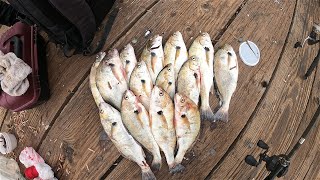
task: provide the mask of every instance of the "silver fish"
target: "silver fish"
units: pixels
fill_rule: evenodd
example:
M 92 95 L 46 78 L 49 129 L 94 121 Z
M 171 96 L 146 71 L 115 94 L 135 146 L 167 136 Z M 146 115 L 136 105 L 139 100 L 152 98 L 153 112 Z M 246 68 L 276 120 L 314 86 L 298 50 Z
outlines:
M 174 153 L 176 142 L 176 138 L 173 120 L 174 116 L 174 106 L 172 101 L 169 95 L 162 89 L 157 86 L 154 86 L 151 96 L 150 109 L 149 113 L 150 115 L 151 126 L 152 132 L 157 143 L 162 151 L 164 152 L 169 168 L 170 169 L 174 167 Z
M 145 108 L 131 90 L 127 90 L 124 94 L 121 107 L 121 115 L 123 122 L 128 130 L 134 138 L 150 152 L 151 152 L 153 156 L 152 169 L 158 171 L 161 166 L 161 156 L 159 147 L 153 136 L 150 125 L 149 114 Z
M 184 62 L 188 60 L 188 54 L 186 46 L 183 39 L 182 34 L 178 31 L 174 33 L 173 34 L 173 35 L 169 37 L 164 47 L 164 66 L 171 63 L 173 65 L 174 69 L 174 75 L 176 81 L 179 72 Z
M 228 112 L 231 99 L 232 96 L 236 89 L 238 77 L 239 68 L 238 67 L 237 57 L 236 54 L 231 46 L 226 44 L 220 49 L 219 49 L 215 55 L 214 71 L 215 75 L 215 79 L 218 91 L 219 91 L 220 99 L 222 105 L 219 110 L 218 110 L 214 116 L 214 120 L 220 120 L 226 122 L 228 121 Z
M 197 56 L 199 58 L 201 66 L 200 65 L 201 83 L 200 91 L 201 103 L 200 107 L 201 115 L 201 119 L 213 120 L 214 115 L 211 109 L 209 102 L 209 97 L 210 91 L 213 92 L 213 67 L 214 51 L 211 39 L 208 33 L 203 33 L 197 37 L 193 42 L 189 50 L 189 57 L 193 56 Z
M 140 60 L 145 62 L 148 68 L 152 81 L 153 84 L 155 84 L 156 77 L 157 77 L 159 73 L 163 68 L 164 55 L 162 43 L 162 36 L 156 35 L 150 39 L 144 49 L 141 55 Z
M 200 117 L 200 113 L 198 109 L 198 106 L 190 99 L 182 94 L 176 93 L 174 100 L 175 108 L 175 115 L 174 122 L 176 131 L 177 141 L 178 150 L 175 159 L 175 168 L 171 170 L 173 173 L 178 172 L 183 170 L 184 168 L 181 164 L 182 161 L 186 152 L 190 149 L 195 142 L 196 139 L 200 131 L 200 126 L 201 122 Z
M 152 180 L 156 179 L 148 164 L 147 164 L 145 159 L 145 155 L 142 148 L 127 131 L 122 122 L 120 112 L 104 101 L 97 87 L 96 81 L 97 69 L 98 65 L 99 66 L 101 59 L 99 55 L 96 61 L 92 66 L 89 78 L 90 84 L 90 88 L 95 101 L 99 109 L 100 120 L 105 131 L 113 143 L 119 151 L 124 157 L 137 163 L 140 167 L 142 171 L 142 180 Z M 102 56 L 104 54 L 99 54 Z
M 177 92 L 183 94 L 188 97 L 196 104 L 198 104 L 199 100 L 200 90 L 200 62 L 198 57 L 197 56 L 193 56 L 189 58 L 189 60 L 184 63 L 178 75 L 177 82 Z
M 122 62 L 126 73 L 127 80 L 128 84 L 131 76 L 131 74 L 132 72 L 137 63 L 137 60 L 135 54 L 134 49 L 130 43 L 128 44 L 127 44 L 121 52 L 120 54 L 120 58 Z
M 121 103 L 123 94 L 128 88 L 128 86 L 126 80 L 126 74 L 121 61 L 119 57 L 118 51 L 115 49 L 113 49 L 108 52 L 107 57 L 103 59 L 97 68 L 96 80 L 98 89 L 104 99 L 107 103 L 109 103 L 115 107 L 115 108 L 120 109 L 121 107 Z

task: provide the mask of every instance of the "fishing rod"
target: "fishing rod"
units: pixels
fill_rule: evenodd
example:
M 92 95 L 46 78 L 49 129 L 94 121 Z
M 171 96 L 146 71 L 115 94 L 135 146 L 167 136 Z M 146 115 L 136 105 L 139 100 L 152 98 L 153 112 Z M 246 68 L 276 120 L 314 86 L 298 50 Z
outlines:
M 305 141 L 307 137 L 316 123 L 319 118 L 320 110 L 320 105 L 319 105 L 311 121 L 308 126 L 303 133 L 299 140 L 294 146 L 288 154 L 283 154 L 268 156 L 267 154 L 269 150 L 269 145 L 260 139 L 256 145 L 265 151 L 259 155 L 259 159 L 257 160 L 251 155 L 246 155 L 245 162 L 250 165 L 256 167 L 264 161 L 266 163 L 266 167 L 267 171 L 270 171 L 269 175 L 264 180 L 272 180 L 278 177 L 283 177 L 288 171 L 290 165 L 291 159 Z M 320 26 L 314 24 L 312 31 L 302 44 L 298 41 L 295 45 L 295 48 L 302 47 L 307 40 L 308 45 L 312 45 L 320 43 L 320 39 L 317 39 L 317 34 L 320 34 Z M 304 79 L 306 79 L 310 76 L 320 60 L 320 47 L 318 53 L 304 76 Z
M 245 162 L 250 165 L 253 166 L 257 167 L 259 165 L 264 161 L 266 164 L 266 169 L 271 172 L 270 173 L 265 179 L 266 180 L 272 180 L 277 177 L 281 177 L 285 175 L 287 172 L 290 165 L 290 161 L 291 159 L 300 147 L 305 141 L 307 137 L 316 123 L 319 118 L 318 119 L 320 112 L 320 105 L 319 105 L 310 123 L 303 133 L 299 140 L 291 150 L 288 155 L 284 154 L 276 155 L 269 156 L 267 155 L 269 148 L 268 144 L 267 144 L 261 140 L 258 141 L 257 146 L 265 150 L 263 153 L 260 153 L 258 162 L 252 155 L 247 155 L 245 159 Z

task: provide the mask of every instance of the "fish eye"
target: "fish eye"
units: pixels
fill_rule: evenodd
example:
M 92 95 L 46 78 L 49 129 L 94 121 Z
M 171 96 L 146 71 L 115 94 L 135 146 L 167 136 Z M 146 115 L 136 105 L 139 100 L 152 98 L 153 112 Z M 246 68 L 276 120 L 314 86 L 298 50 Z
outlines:
M 114 67 L 116 65 L 112 63 L 109 63 L 109 64 L 110 67 Z
M 172 82 L 168 82 L 169 85 L 172 85 Z
M 187 115 L 183 114 L 182 113 L 181 118 L 185 118 L 186 116 Z
M 181 98 L 180 102 L 183 103 L 185 102 L 185 99 L 183 98 Z
M 192 60 L 195 60 L 195 57 L 192 57 Z
M 168 71 L 171 72 L 171 68 L 168 68 Z
M 104 112 L 101 108 L 100 113 L 101 114 L 105 113 Z
M 127 100 L 130 98 L 128 96 L 124 96 L 124 99 Z
M 161 96 L 163 96 L 164 95 L 163 91 L 160 91 L 159 94 Z
M 128 60 L 125 61 L 127 65 L 128 64 L 131 62 Z
M 136 67 L 141 68 L 141 64 L 140 63 L 136 65 L 138 66 Z

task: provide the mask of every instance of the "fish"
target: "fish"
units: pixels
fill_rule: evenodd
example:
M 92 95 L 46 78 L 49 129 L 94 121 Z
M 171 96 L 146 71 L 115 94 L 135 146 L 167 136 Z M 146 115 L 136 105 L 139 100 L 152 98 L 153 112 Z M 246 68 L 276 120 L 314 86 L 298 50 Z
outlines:
M 134 49 L 130 43 L 126 45 L 120 53 L 120 58 L 121 60 L 126 73 L 127 81 L 129 84 L 129 80 L 131 76 L 131 74 L 133 70 L 137 63 L 137 61 Z
M 156 35 L 154 37 L 150 38 L 141 55 L 140 60 L 140 61 L 144 61 L 147 65 L 152 81 L 153 84 L 155 84 L 156 77 L 157 77 L 159 73 L 163 68 L 164 55 L 162 43 L 162 36 Z
M 188 60 L 188 53 L 182 34 L 178 31 L 172 34 L 167 41 L 164 47 L 164 66 L 165 66 L 171 63 L 174 67 L 174 75 L 176 81 L 179 72 L 184 62 Z
M 172 63 L 169 63 L 161 70 L 156 80 L 156 85 L 160 87 L 166 91 L 172 99 L 173 99 L 175 92 L 175 82 L 174 71 Z
M 125 126 L 133 137 L 153 155 L 152 169 L 157 171 L 160 169 L 162 161 L 161 160 L 160 148 L 154 138 L 151 130 L 149 118 L 149 114 L 146 109 L 132 91 L 128 90 L 124 93 L 121 109 L 121 114 L 122 120 Z
M 164 152 L 168 166 L 169 166 L 169 170 L 174 167 L 174 154 L 176 142 L 176 138 L 174 124 L 173 120 L 174 116 L 174 105 L 168 93 L 167 93 L 161 88 L 155 85 L 151 94 L 150 109 L 149 113 L 150 117 L 150 123 L 152 132 L 155 139 L 161 150 Z
M 177 82 L 177 92 L 183 94 L 191 99 L 194 103 L 198 105 L 200 93 L 200 80 L 201 82 L 200 75 L 200 62 L 198 57 L 196 56 L 191 56 L 183 65 L 178 75 Z
M 189 49 L 189 57 L 193 56 L 197 56 L 199 58 L 200 62 L 200 72 L 201 76 L 200 91 L 201 103 L 200 105 L 201 119 L 204 119 L 213 121 L 214 114 L 210 106 L 209 101 L 210 92 L 214 93 L 213 82 L 213 76 L 214 76 L 213 72 L 214 50 L 211 40 L 211 39 L 208 33 L 201 33 L 193 42 Z
M 175 167 L 170 171 L 173 173 L 180 172 L 184 170 L 184 166 L 180 164 L 183 160 L 184 156 L 188 150 L 192 147 L 196 140 L 199 134 L 201 121 L 200 117 L 200 113 L 197 105 L 190 99 L 186 96 L 182 94 L 176 93 L 174 98 L 175 110 L 175 114 L 174 123 L 176 132 L 178 149 L 177 153 L 175 157 Z
M 96 83 L 99 91 L 106 102 L 109 103 L 117 109 L 119 110 L 121 107 L 121 103 L 123 94 L 128 88 L 128 86 L 126 80 L 126 74 L 121 61 L 119 55 L 118 51 L 115 49 L 111 49 L 113 50 L 109 50 L 107 55 L 99 64 L 96 71 L 97 71 L 96 76 Z
M 228 122 L 228 112 L 230 103 L 232 96 L 235 91 L 237 86 L 238 76 L 239 71 L 236 53 L 230 45 L 227 44 L 217 51 L 215 55 L 215 60 L 214 67 L 215 79 L 214 77 L 217 87 L 218 92 L 220 99 L 221 108 L 215 113 L 214 118 L 215 121 L 220 120 L 224 122 Z
M 136 66 L 133 70 L 130 78 L 129 85 L 130 90 L 139 98 L 141 102 L 147 110 L 148 112 L 149 110 L 151 93 L 153 86 L 152 80 L 146 64 L 144 61 L 139 61 Z
M 134 139 L 128 132 L 123 124 L 121 117 L 120 112 L 109 104 L 105 102 L 100 92 L 97 87 L 96 77 L 97 73 L 97 69 L 102 59 L 103 53 L 100 53 L 97 57 L 96 61 L 92 65 L 89 77 L 89 82 L 91 91 L 95 102 L 98 107 L 99 111 L 100 120 L 104 130 L 115 146 L 122 155 L 126 158 L 136 163 L 140 166 L 142 173 L 142 180 L 155 180 L 156 178 L 152 171 L 150 167 L 146 162 L 144 152 L 142 148 Z

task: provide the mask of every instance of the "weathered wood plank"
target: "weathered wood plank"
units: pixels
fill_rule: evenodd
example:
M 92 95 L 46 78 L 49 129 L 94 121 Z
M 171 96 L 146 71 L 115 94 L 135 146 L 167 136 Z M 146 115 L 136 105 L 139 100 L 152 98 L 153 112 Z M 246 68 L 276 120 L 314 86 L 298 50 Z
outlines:
M 20 139 L 16 152 L 20 152 L 24 146 L 30 146 L 37 148 L 40 142 L 46 134 L 66 104 L 74 94 L 79 87 L 80 83 L 84 80 L 88 73 L 91 65 L 94 60 L 94 57 L 89 57 L 78 55 L 68 59 L 63 55 L 62 51 L 49 42 L 49 47 L 47 48 L 49 81 L 51 92 L 51 99 L 44 104 L 33 109 L 26 111 L 24 118 L 27 124 L 23 128 L 23 137 L 17 137 Z M 119 3 L 120 10 L 106 43 L 105 48 L 109 47 L 113 42 L 117 40 L 126 29 L 130 28 L 135 21 L 140 18 L 141 15 L 145 13 L 146 9 L 157 1 L 155 0 L 148 0 L 140 1 L 142 0 L 130 1 L 126 0 Z M 12 127 L 13 123 L 10 119 L 14 114 L 10 112 L 6 117 L 4 126 L 2 127 L 2 131 L 8 130 L 8 127 Z M 13 125 L 13 131 L 17 131 Z
M 46 156 L 46 160 L 53 166 L 57 166 L 59 154 L 62 154 L 63 157 L 68 157 L 67 149 L 59 147 L 62 141 L 64 141 L 65 147 L 69 146 L 69 151 L 73 152 L 70 159 L 65 161 L 64 166 L 64 170 L 67 169 L 71 172 L 68 178 L 93 177 L 98 178 L 108 169 L 119 156 L 119 154 L 113 145 L 104 141 L 107 145 L 100 147 L 99 144 L 99 136 L 102 131 L 98 115 L 96 106 L 94 103 L 88 87 L 87 78 L 84 83 L 79 89 L 57 119 L 52 128 L 43 142 L 39 150 L 40 154 L 50 154 L 50 156 Z M 145 27 L 146 22 L 152 22 L 153 27 L 160 22 L 154 20 L 158 18 L 154 12 L 158 12 L 168 5 L 168 3 L 172 5 L 172 2 L 164 1 L 164 3 L 158 6 L 158 4 L 147 13 L 128 33 L 128 34 L 117 43 L 117 47 L 121 47 L 126 43 L 128 43 L 128 37 L 135 38 L 137 39 L 139 45 L 137 48 L 139 53 L 148 39 L 144 38 L 145 29 L 151 29 L 155 33 L 161 33 L 163 29 L 153 29 L 151 26 Z M 240 2 L 234 1 L 234 4 L 226 3 L 222 3 L 218 6 L 223 7 L 233 8 L 234 12 L 220 13 L 216 15 L 223 23 L 216 21 L 218 25 L 215 26 L 215 31 L 222 29 L 240 4 Z M 172 24 L 186 14 L 186 12 L 194 3 L 189 2 L 188 6 L 184 6 L 180 8 L 175 9 L 176 17 L 169 23 Z M 180 30 L 182 24 L 176 24 L 170 31 L 166 33 L 166 39 L 173 31 Z M 196 36 L 201 29 L 193 20 L 192 23 L 194 27 L 194 30 Z M 64 171 L 58 174 L 60 177 L 64 177 L 69 174 Z M 182 4 L 176 1 L 174 4 L 177 8 Z M 173 15 L 171 11 L 168 12 L 162 11 L 171 16 Z M 93 149 L 96 153 L 92 153 L 88 148 Z M 207 26 L 205 30 L 209 30 L 211 26 Z M 88 172 L 86 165 L 87 165 L 91 172 Z M 108 151 L 102 151 L 105 147 Z M 88 143 L 89 139 L 93 143 Z M 90 169 L 94 167 L 94 172 Z M 206 10 L 201 13 L 205 14 Z M 151 20 L 150 17 L 156 18 Z M 209 8 L 213 6 L 212 3 Z M 191 42 L 189 39 L 189 45 Z
M 244 159 L 247 154 L 257 154 L 261 152 L 255 145 L 258 140 L 262 139 L 269 143 L 271 147 L 271 154 L 279 153 L 283 153 L 288 150 L 288 146 L 293 146 L 297 141 L 302 132 L 301 126 L 306 127 L 311 117 L 307 120 L 303 118 L 303 113 L 307 107 L 314 113 L 316 106 L 312 97 L 308 105 L 309 98 L 312 90 L 314 96 L 318 96 L 319 88 L 319 83 L 313 84 L 314 80 L 314 74 L 306 81 L 301 78 L 317 52 L 317 47 L 312 48 L 306 47 L 303 49 L 296 49 L 293 47 L 297 40 L 300 40 L 307 36 L 312 26 L 314 21 L 318 20 L 319 7 L 313 6 L 313 1 L 306 2 L 298 0 L 294 19 L 287 43 L 273 79 L 270 84 L 267 92 L 264 98 L 258 107 L 255 113 L 238 140 L 226 157 L 219 166 L 212 173 L 209 178 L 214 179 L 228 178 L 233 179 L 264 179 L 267 173 L 262 165 L 259 169 L 253 168 L 245 164 Z M 302 179 L 303 177 L 298 178 L 294 177 L 300 174 L 298 167 L 295 170 L 289 170 L 289 179 Z M 302 157 L 297 159 L 295 163 L 299 164 L 309 154 L 307 150 Z M 319 147 L 316 143 L 312 148 Z M 307 161 L 305 168 L 310 166 Z M 317 152 L 314 150 L 312 156 Z M 317 87 L 312 89 L 312 85 Z M 312 157 L 307 159 L 312 161 Z
M 215 47 L 224 43 L 229 43 L 234 46 L 236 51 L 239 45 L 233 36 L 240 38 L 252 40 L 258 44 L 262 53 L 261 61 L 256 67 L 252 68 L 245 66 L 239 59 L 240 69 L 238 87 L 231 103 L 230 112 L 230 121 L 226 124 L 219 123 L 218 128 L 211 132 L 207 123 L 204 128 L 205 134 L 201 141 L 196 143 L 193 149 L 195 156 L 189 154 L 187 157 L 189 161 L 185 161 L 186 169 L 183 173 L 172 176 L 168 173 L 166 165 L 156 175 L 158 179 L 189 179 L 191 178 L 204 179 L 230 146 L 244 126 L 248 120 L 266 89 L 260 85 L 264 81 L 269 82 L 277 63 L 288 32 L 294 9 L 295 2 L 291 1 L 284 2 L 280 5 L 272 1 L 268 2 L 264 1 L 251 1 L 249 0 L 231 24 L 223 35 L 221 39 Z M 110 174 L 106 179 L 134 179 L 139 177 L 139 170 L 132 162 L 122 161 Z M 208 30 L 212 36 L 216 31 L 211 24 L 217 19 L 213 18 L 205 19 L 200 18 L 196 23 L 200 28 Z M 211 97 L 211 106 L 217 106 L 215 97 Z M 227 11 L 224 9 L 219 10 L 223 13 Z M 226 179 L 224 177 L 219 179 Z
M 7 109 L 5 109 L 1 107 L 0 108 L 0 129 L 1 127 L 4 122 L 5 117 L 7 113 Z

